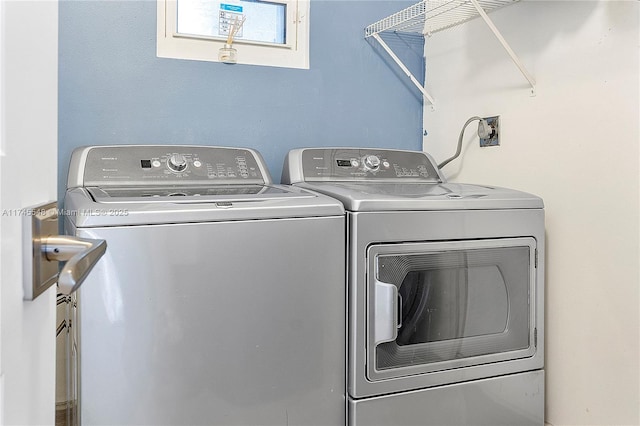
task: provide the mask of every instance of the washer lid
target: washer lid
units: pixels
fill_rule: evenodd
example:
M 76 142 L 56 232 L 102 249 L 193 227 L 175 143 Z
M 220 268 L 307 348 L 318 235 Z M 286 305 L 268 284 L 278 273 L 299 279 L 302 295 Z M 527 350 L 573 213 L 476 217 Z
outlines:
M 167 196 L 148 196 L 138 197 L 141 193 L 131 192 L 118 193 L 118 188 L 109 188 L 110 195 L 101 188 L 72 188 L 66 192 L 63 213 L 71 225 L 77 228 L 92 228 L 101 227 L 214 222 L 248 220 L 331 217 L 344 218 L 344 209 L 342 204 L 336 199 L 300 188 L 275 185 L 271 186 L 257 186 L 265 191 L 254 194 L 183 195 Z M 176 192 L 187 188 L 176 189 Z
M 147 187 L 90 187 L 86 188 L 95 202 L 108 204 L 113 203 L 205 203 L 253 201 L 289 197 L 309 196 L 293 192 L 283 187 L 264 185 L 218 185 L 216 186 L 179 186 L 159 187 L 155 186 Z
M 305 182 L 298 185 L 333 197 L 341 201 L 348 211 L 398 211 L 402 210 L 419 211 L 425 210 L 508 209 L 522 209 L 543 208 L 543 202 L 541 198 L 528 193 L 504 188 L 468 184 L 446 183 L 366 183 L 362 182 L 352 183 L 344 182 L 322 183 L 313 183 Z

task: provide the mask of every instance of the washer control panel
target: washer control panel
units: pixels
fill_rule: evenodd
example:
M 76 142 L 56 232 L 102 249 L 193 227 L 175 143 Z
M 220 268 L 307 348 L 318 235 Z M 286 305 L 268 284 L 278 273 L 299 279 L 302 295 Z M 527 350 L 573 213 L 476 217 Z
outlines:
M 302 172 L 306 181 L 380 180 L 407 180 L 437 182 L 441 181 L 436 167 L 430 158 L 425 152 L 359 148 L 315 148 L 311 149 L 303 149 L 298 159 L 302 164 Z
M 261 156 L 252 149 L 197 146 L 184 146 L 133 145 L 129 146 L 99 146 L 82 148 L 80 153 L 74 153 L 70 170 L 69 183 L 72 184 L 72 172 L 81 174 L 79 182 L 84 186 L 125 185 L 163 185 L 222 184 L 266 184 L 272 183 Z M 79 163 L 74 167 L 74 156 Z

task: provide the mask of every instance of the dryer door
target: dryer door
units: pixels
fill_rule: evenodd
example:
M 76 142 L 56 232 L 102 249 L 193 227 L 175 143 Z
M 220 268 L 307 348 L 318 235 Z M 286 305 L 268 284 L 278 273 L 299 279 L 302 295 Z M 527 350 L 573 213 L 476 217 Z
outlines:
M 535 257 L 536 241 L 532 237 L 485 240 L 373 245 L 368 249 L 368 317 L 367 374 L 369 380 L 373 381 L 531 357 L 536 351 L 535 283 L 536 265 Z

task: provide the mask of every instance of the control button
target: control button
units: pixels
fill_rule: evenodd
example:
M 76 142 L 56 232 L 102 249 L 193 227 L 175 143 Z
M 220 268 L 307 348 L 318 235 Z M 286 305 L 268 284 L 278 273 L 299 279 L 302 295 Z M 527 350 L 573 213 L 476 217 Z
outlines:
M 152 164 L 152 166 L 156 168 L 161 166 L 161 162 L 158 160 L 153 160 L 151 164 Z
M 197 168 L 201 167 L 202 165 L 202 164 L 199 160 L 195 160 L 193 163 L 193 166 Z
M 186 169 L 187 165 L 187 161 L 185 157 L 183 155 L 179 154 L 173 154 L 169 159 L 167 163 L 169 169 L 176 172 L 180 172 Z
M 377 170 L 380 165 L 380 159 L 375 155 L 369 155 L 364 158 L 364 164 L 367 169 L 373 170 Z
M 354 159 L 352 159 L 351 162 L 351 166 L 354 167 L 358 167 L 360 163 L 359 162 L 358 160 Z
M 387 161 L 383 161 L 382 163 L 383 167 L 388 168 L 390 167 L 390 163 Z

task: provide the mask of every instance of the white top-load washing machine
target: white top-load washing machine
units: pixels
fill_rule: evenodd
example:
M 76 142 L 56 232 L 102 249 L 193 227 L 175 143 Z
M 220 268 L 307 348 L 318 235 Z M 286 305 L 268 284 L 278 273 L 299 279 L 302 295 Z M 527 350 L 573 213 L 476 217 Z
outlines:
M 82 425 L 343 425 L 345 420 L 345 342 L 344 209 L 336 200 L 298 188 L 273 185 L 259 153 L 250 149 L 197 146 L 95 146 L 77 149 L 72 155 L 65 201 L 66 229 L 70 235 L 107 240 L 108 250 L 78 291 L 76 321 L 71 323 L 78 336 L 71 343 L 72 367 L 70 375 Z
M 539 197 L 522 192 L 489 186 L 447 183 L 430 156 L 422 152 L 358 148 L 313 148 L 292 150 L 285 160 L 282 182 L 329 195 L 344 203 L 347 218 L 348 320 L 348 416 L 350 425 L 492 425 L 542 425 L 544 414 L 544 219 L 543 202 Z

